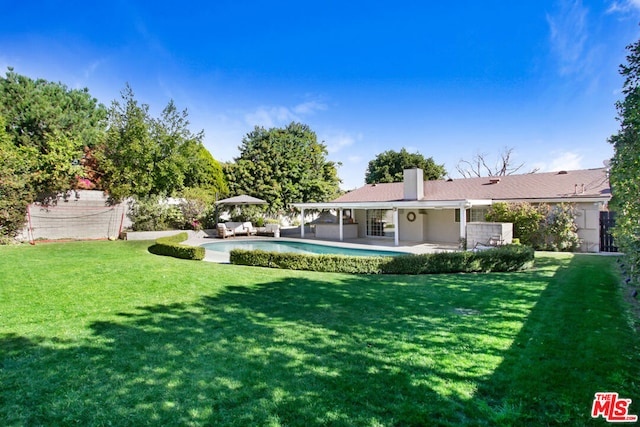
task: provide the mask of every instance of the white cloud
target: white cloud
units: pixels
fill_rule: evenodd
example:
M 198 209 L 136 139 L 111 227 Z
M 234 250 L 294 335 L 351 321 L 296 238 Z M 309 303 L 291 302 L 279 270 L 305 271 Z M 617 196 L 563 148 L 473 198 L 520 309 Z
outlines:
M 298 105 L 293 108 L 293 112 L 297 114 L 305 115 L 309 115 L 313 114 L 317 111 L 323 111 L 327 109 L 327 107 L 325 104 L 315 101 L 310 101 Z
M 339 131 L 328 134 L 326 137 L 319 138 L 324 141 L 327 146 L 328 153 L 335 153 L 340 151 L 343 149 L 352 145 L 356 142 L 362 140 L 362 134 L 353 135 L 347 132 L 343 131 Z
M 582 4 L 582 0 L 569 1 L 563 1 L 559 12 L 555 14 L 547 14 L 547 21 L 550 31 L 550 36 L 551 48 L 558 58 L 560 65 L 560 73 L 564 75 L 575 73 L 584 67 L 584 61 L 588 54 L 585 46 L 588 38 L 587 21 L 588 10 Z
M 245 122 L 251 126 L 262 126 L 268 128 L 274 127 L 278 124 L 289 121 L 294 120 L 295 115 L 286 107 L 266 107 L 262 106 L 257 108 L 254 112 L 248 113 L 245 116 Z
M 315 101 L 309 101 L 291 107 L 281 106 L 260 106 L 255 111 L 245 114 L 244 121 L 250 126 L 262 126 L 266 128 L 270 128 L 285 125 L 293 121 L 302 121 L 305 116 L 313 115 L 318 111 L 323 111 L 327 109 L 325 104 Z
M 608 8 L 607 13 L 626 13 L 636 11 L 640 11 L 640 0 L 624 0 L 622 1 L 613 1 L 610 7 Z
M 583 163 L 583 156 L 575 152 L 563 151 L 555 151 L 548 153 L 548 157 L 554 159 L 549 162 L 539 162 L 534 164 L 534 168 L 538 168 L 540 172 L 550 172 L 564 170 L 576 170 L 584 168 Z

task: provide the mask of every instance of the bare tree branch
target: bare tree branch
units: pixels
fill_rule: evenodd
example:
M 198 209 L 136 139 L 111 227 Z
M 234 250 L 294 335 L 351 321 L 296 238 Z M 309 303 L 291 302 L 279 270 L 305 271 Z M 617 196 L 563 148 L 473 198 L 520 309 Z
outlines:
M 524 162 L 517 165 L 512 165 L 512 155 L 515 149 L 510 147 L 506 147 L 499 153 L 499 157 L 492 168 L 486 153 L 479 153 L 474 156 L 471 161 L 461 159 L 456 166 L 458 173 L 465 178 L 488 176 L 504 176 L 514 174 L 523 168 L 525 164 Z M 540 169 L 534 168 L 528 173 L 535 173 Z

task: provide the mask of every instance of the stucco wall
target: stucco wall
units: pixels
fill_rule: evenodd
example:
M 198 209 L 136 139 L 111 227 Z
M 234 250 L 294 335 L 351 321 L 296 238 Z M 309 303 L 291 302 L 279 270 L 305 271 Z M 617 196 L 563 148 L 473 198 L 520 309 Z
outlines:
M 434 209 L 429 209 L 424 217 L 425 217 L 426 227 L 424 231 L 424 240 L 431 242 L 458 243 L 460 231 L 460 224 L 455 221 L 455 210 L 451 209 L 444 209 L 440 210 Z
M 418 209 L 400 209 L 398 213 L 399 231 L 400 229 L 399 238 L 401 241 L 424 242 L 424 229 L 425 223 L 424 219 L 425 215 L 421 214 Z M 416 216 L 414 221 L 410 221 L 407 217 L 409 213 L 411 213 Z

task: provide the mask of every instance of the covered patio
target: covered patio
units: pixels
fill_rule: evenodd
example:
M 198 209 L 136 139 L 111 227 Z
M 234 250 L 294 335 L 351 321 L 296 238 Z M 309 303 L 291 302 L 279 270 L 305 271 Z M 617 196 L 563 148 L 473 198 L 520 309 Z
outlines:
M 316 211 L 336 211 L 337 223 L 317 223 L 315 237 L 319 239 L 352 242 L 358 240 L 374 241 L 379 245 L 391 244 L 395 246 L 412 246 L 430 243 L 436 245 L 445 243 L 449 247 L 465 238 L 468 220 L 467 209 L 491 206 L 492 200 L 481 200 L 465 199 L 446 201 L 410 200 L 361 202 L 296 203 L 292 205 L 300 210 L 301 225 L 305 223 L 306 213 L 311 210 Z M 447 239 L 429 239 L 425 228 L 440 226 L 435 223 L 428 225 L 424 218 L 431 212 L 433 217 L 437 211 L 451 211 L 451 219 Z M 305 238 L 305 227 L 301 227 L 301 238 Z

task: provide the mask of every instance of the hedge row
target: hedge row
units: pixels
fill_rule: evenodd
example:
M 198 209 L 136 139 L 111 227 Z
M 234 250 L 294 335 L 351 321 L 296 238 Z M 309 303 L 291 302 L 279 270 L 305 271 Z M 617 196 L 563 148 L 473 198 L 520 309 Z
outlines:
M 370 257 L 335 255 L 320 255 L 268 252 L 257 250 L 249 250 L 233 249 L 230 254 L 230 262 L 234 264 L 296 270 L 306 270 L 322 272 L 334 272 L 368 274 L 421 274 L 475 272 L 502 272 L 523 270 L 532 267 L 534 259 L 534 252 L 531 247 L 520 245 L 508 245 L 479 252 L 448 252 L 414 255 L 404 255 L 392 257 Z
M 155 241 L 155 244 L 150 247 L 149 251 L 154 254 L 159 255 L 170 256 L 176 258 L 194 260 L 202 260 L 205 256 L 205 249 L 202 247 L 191 246 L 179 244 L 188 239 L 188 235 L 185 231 L 172 236 L 159 238 Z

